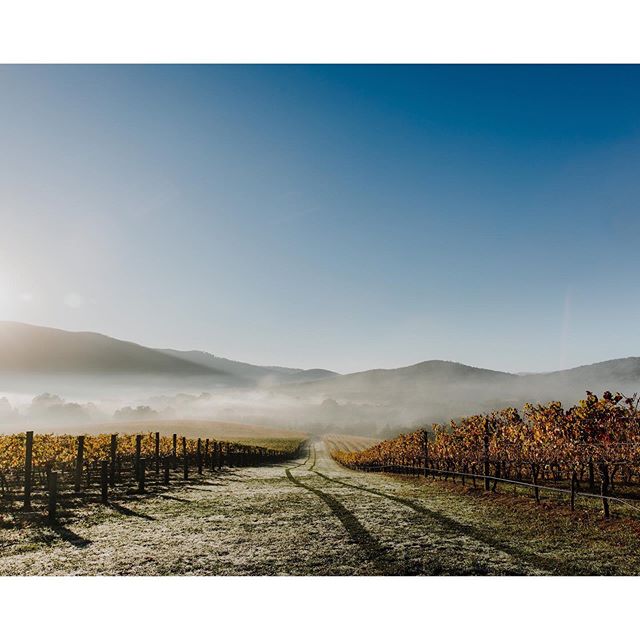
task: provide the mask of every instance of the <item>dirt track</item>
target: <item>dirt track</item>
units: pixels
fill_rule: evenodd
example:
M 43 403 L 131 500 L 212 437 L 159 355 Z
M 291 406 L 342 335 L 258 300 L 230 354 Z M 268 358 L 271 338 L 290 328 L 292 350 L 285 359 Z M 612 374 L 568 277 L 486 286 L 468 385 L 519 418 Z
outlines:
M 331 461 L 322 442 L 310 447 L 307 457 L 291 464 L 254 469 L 234 469 L 206 476 L 204 480 L 157 495 L 107 506 L 95 505 L 59 527 L 6 528 L 0 531 L 0 574 L 84 574 L 314 575 L 519 574 L 639 572 L 640 567 L 629 567 L 629 553 L 605 531 L 587 546 L 583 543 L 585 530 L 579 521 L 567 527 L 566 518 L 537 511 L 529 504 L 505 504 L 500 498 L 480 497 L 447 489 L 438 483 L 351 472 Z M 524 528 L 522 514 L 537 513 Z

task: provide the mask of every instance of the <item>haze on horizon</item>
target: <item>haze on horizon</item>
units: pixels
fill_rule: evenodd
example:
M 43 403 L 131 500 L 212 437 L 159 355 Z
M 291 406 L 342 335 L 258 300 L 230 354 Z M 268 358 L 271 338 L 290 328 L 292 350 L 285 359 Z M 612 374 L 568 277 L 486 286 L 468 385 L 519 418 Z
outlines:
M 0 132 L 5 150 L 0 164 L 0 318 L 77 331 L 93 331 L 155 347 L 204 350 L 243 362 L 350 372 L 441 359 L 502 371 L 548 371 L 640 354 L 637 235 L 640 188 L 640 70 L 635 66 L 421 66 L 0 67 Z

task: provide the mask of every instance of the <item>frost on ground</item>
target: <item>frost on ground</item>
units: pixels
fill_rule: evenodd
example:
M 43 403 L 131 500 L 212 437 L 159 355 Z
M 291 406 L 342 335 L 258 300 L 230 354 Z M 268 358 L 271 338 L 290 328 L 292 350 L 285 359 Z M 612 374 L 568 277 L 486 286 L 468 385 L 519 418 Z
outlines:
M 353 472 L 337 466 L 328 456 L 323 444 L 314 444 L 305 460 L 270 467 L 233 469 L 208 474 L 201 481 L 169 489 L 161 494 L 83 508 L 54 528 L 42 525 L 0 528 L 0 574 L 59 575 L 415 575 L 585 574 L 640 573 L 640 560 L 634 552 L 639 527 L 628 519 L 602 523 L 596 515 L 536 507 L 529 499 L 482 495 L 441 482 Z

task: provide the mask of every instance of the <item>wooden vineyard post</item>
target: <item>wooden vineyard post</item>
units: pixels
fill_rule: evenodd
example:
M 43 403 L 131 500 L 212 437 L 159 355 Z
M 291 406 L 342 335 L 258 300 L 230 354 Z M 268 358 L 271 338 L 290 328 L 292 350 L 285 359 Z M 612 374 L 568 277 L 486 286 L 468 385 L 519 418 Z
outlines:
M 116 477 L 116 467 L 117 445 L 117 434 L 112 434 L 110 444 L 110 460 L 109 479 L 109 483 L 111 487 L 115 487 Z
M 170 458 L 165 456 L 164 461 L 164 484 L 169 486 L 170 482 Z
M 31 501 L 32 479 L 33 475 L 32 470 L 33 433 L 34 432 L 29 430 L 26 434 L 25 453 L 25 467 L 24 490 L 24 503 L 23 507 L 26 511 L 31 509 Z
M 489 477 L 490 473 L 489 456 L 489 441 L 488 420 L 485 423 L 485 431 L 483 445 L 483 462 L 484 487 L 485 491 L 490 491 L 490 481 Z
M 186 481 L 188 478 L 188 461 L 187 450 L 186 437 L 182 437 L 183 462 L 183 476 Z
M 77 452 L 75 474 L 75 478 L 74 489 L 77 494 L 80 491 L 81 485 L 82 474 L 84 455 L 84 448 L 85 436 L 82 435 L 77 437 Z
M 198 438 L 197 443 L 197 456 L 198 474 L 202 476 L 203 468 L 202 459 L 201 442 L 201 438 Z
M 577 483 L 577 473 L 575 468 L 572 473 L 571 482 L 571 511 L 575 510 L 576 487 Z
M 109 473 L 109 463 L 106 459 L 101 462 L 101 499 L 103 504 L 107 504 L 108 500 Z
M 159 476 L 160 464 L 160 433 L 156 431 L 155 436 L 155 474 Z
M 532 483 L 534 486 L 534 496 L 538 504 L 540 503 L 540 499 L 538 481 L 538 476 L 539 472 L 538 463 L 531 463 L 531 469 Z
M 205 441 L 204 458 L 204 464 L 206 467 L 209 463 L 209 440 L 208 437 Z
M 48 494 L 48 518 L 52 521 L 56 519 L 57 505 L 58 474 L 56 471 L 51 471 L 49 475 Z
M 423 436 L 423 444 L 424 466 L 424 477 L 426 478 L 428 475 L 428 433 L 425 429 Z
M 134 472 L 136 479 L 139 479 L 141 453 L 142 435 L 136 435 L 135 457 L 134 464 Z
M 176 471 L 177 469 L 177 434 L 173 434 L 172 437 L 172 458 L 173 470 Z
M 216 450 L 216 443 L 214 440 L 212 443 L 210 465 L 211 463 L 211 471 L 214 472 L 215 470 Z
M 608 497 L 607 499 L 610 480 L 608 465 L 605 463 L 600 463 L 599 468 L 601 479 L 601 491 L 603 506 L 603 510 L 605 519 L 608 519 L 610 516 L 610 507 Z
M 145 493 L 145 459 L 141 458 L 139 462 L 138 471 L 138 487 L 139 493 Z

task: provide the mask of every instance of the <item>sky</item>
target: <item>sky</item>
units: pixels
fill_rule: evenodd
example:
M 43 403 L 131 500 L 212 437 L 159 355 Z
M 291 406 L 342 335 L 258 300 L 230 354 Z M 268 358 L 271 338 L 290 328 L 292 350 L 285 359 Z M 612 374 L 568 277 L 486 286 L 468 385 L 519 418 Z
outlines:
M 149 346 L 204 350 L 235 360 L 346 372 L 440 359 L 506 371 L 547 371 L 640 353 L 640 66 L 470 66 L 3 66 L 0 75 L 0 318 L 73 330 L 96 331 Z

